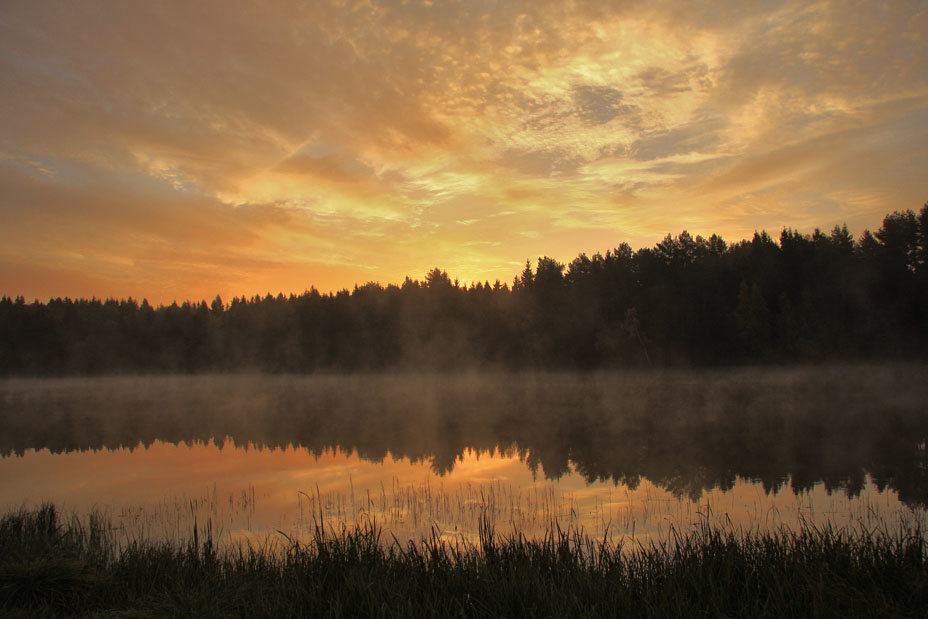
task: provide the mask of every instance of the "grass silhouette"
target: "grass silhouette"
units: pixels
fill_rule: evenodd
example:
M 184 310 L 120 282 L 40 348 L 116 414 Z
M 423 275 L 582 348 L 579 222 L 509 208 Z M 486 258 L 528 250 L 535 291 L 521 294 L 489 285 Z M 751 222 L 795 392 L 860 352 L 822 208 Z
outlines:
M 478 542 L 450 541 L 437 532 L 406 545 L 389 538 L 374 522 L 331 528 L 320 523 L 307 543 L 287 539 L 259 546 L 219 547 L 209 524 L 196 527 L 185 543 L 117 541 L 111 523 L 96 515 L 85 521 L 64 518 L 53 504 L 38 508 L 9 512 L 0 521 L 0 610 L 10 616 L 174 616 L 233 617 L 452 616 L 479 617 L 522 616 L 922 616 L 928 605 L 928 546 L 920 528 L 856 530 L 808 524 L 800 529 L 743 535 L 709 523 L 688 532 L 673 531 L 668 539 L 631 549 L 554 527 L 542 538 L 532 539 L 519 534 L 497 535 L 488 519 L 481 527 Z

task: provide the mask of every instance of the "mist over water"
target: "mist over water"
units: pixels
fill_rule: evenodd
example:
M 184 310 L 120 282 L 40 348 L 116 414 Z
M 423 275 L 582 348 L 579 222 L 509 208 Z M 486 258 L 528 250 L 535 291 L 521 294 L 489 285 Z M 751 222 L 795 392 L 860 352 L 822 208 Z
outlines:
M 626 518 L 644 517 L 634 504 L 645 496 L 664 502 L 691 520 L 701 503 L 754 502 L 756 515 L 772 509 L 797 509 L 806 496 L 837 497 L 839 510 L 864 510 L 858 500 L 881 500 L 888 508 L 923 510 L 928 503 L 928 431 L 926 367 L 899 365 L 705 371 L 376 374 L 290 376 L 224 375 L 5 380 L 0 388 L 0 500 L 7 507 L 20 505 L 25 498 L 56 500 L 54 494 L 99 488 L 94 505 L 123 501 L 130 486 L 94 483 L 103 477 L 150 484 L 135 499 L 168 507 L 177 497 L 199 492 L 201 502 L 218 483 L 229 496 L 216 497 L 247 517 L 258 509 L 285 510 L 302 524 L 310 510 L 329 509 L 326 519 L 376 513 L 383 520 L 405 500 L 404 519 L 455 521 L 448 506 L 457 501 L 459 516 L 469 509 L 487 510 L 489 498 L 503 520 L 534 511 L 538 520 L 590 509 L 601 522 L 621 503 Z M 16 481 L 29 478 L 29 490 Z

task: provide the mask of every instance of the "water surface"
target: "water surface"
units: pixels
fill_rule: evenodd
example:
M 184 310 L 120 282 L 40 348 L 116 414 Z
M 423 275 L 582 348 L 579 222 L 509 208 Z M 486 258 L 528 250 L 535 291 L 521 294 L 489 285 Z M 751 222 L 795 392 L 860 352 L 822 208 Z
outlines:
M 473 538 L 482 519 L 491 521 L 499 531 L 539 535 L 552 526 L 581 527 L 590 535 L 645 539 L 713 517 L 745 529 L 798 525 L 802 520 L 841 524 L 921 518 L 928 498 L 926 371 L 920 366 L 856 367 L 699 372 L 376 375 L 137 377 L 4 381 L 0 387 L 0 506 L 7 508 L 49 500 L 80 513 L 102 508 L 127 536 L 185 537 L 195 522 L 209 524 L 228 539 L 304 535 L 321 522 L 330 527 L 372 519 L 401 540 L 432 533 Z

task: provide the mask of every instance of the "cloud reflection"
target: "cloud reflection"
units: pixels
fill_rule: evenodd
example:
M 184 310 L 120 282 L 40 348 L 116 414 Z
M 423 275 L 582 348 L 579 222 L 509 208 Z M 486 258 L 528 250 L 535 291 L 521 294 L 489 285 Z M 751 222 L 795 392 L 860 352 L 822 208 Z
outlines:
M 637 373 L 465 374 L 340 376 L 224 376 L 18 380 L 7 381 L 0 405 L 0 454 L 7 457 L 34 449 L 48 449 L 53 453 L 148 446 L 158 441 L 183 444 L 221 442 L 229 436 L 236 444 L 275 449 L 300 446 L 316 457 L 334 448 L 372 462 L 403 458 L 413 463 L 426 463 L 435 475 L 453 473 L 465 452 L 497 452 L 515 456 L 539 474 L 555 480 L 574 472 L 588 482 L 610 482 L 634 489 L 646 480 L 676 496 L 698 498 L 704 491 L 731 489 L 739 478 L 758 481 L 768 493 L 781 490 L 788 481 L 795 493 L 805 492 L 819 484 L 857 496 L 870 476 L 877 489 L 892 488 L 907 505 L 928 505 L 924 446 L 928 432 L 921 405 L 928 396 L 919 367 L 855 367 L 756 371 Z

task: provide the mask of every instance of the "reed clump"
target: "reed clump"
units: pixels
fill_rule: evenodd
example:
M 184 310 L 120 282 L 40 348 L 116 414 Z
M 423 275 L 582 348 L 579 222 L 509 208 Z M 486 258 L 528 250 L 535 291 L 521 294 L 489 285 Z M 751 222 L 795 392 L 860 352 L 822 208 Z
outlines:
M 458 616 L 462 617 L 573 616 L 665 617 L 670 616 L 924 616 L 928 603 L 928 545 L 920 528 L 855 530 L 810 524 L 799 529 L 745 534 L 708 523 L 628 551 L 621 541 L 595 540 L 576 530 L 551 529 L 542 539 L 527 538 L 519 533 L 498 536 L 487 518 L 476 542 L 444 537 L 437 529 L 417 542 L 401 543 L 370 521 L 351 527 L 328 528 L 320 524 L 307 542 L 285 537 L 259 545 L 219 546 L 210 527 L 196 527 L 184 543 L 120 541 L 106 518 L 67 519 L 51 504 L 35 509 L 9 512 L 0 519 L 0 613 L 9 616 L 147 617 L 152 616 L 252 617 Z

